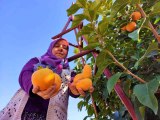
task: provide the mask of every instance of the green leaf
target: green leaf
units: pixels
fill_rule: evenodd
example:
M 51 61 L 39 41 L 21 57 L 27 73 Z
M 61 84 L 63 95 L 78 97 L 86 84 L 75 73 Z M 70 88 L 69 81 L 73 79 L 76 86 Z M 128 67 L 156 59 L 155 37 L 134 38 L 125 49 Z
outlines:
M 115 74 L 111 77 L 109 79 L 107 83 L 107 88 L 109 93 L 110 95 L 110 93 L 113 89 L 118 80 L 122 74 L 122 73 L 119 72 Z
M 78 32 L 77 37 L 82 36 L 80 35 L 91 34 L 89 33 L 93 32 L 93 27 L 92 29 L 91 24 L 89 24 L 85 26 Z
M 96 59 L 96 64 L 98 68 L 98 70 L 95 77 L 99 77 L 103 72 L 108 65 L 112 63 L 112 61 L 109 56 L 105 51 L 101 51 Z
M 78 23 L 79 25 L 81 21 L 73 21 L 71 27 L 72 28 L 78 25 Z
M 141 0 L 132 0 L 131 3 L 134 4 L 140 4 L 141 2 Z
M 150 30 L 152 29 L 150 28 L 148 23 L 149 23 L 150 20 L 149 17 L 147 17 L 145 22 L 144 23 L 142 27 L 145 28 L 149 29 Z
M 137 96 L 133 96 L 132 94 L 132 101 L 134 101 L 134 103 L 133 103 L 136 114 L 138 118 L 138 120 L 144 120 L 144 118 L 145 110 L 146 106 L 143 106 L 136 97 Z
M 139 39 L 139 35 L 140 29 L 138 29 L 134 31 L 133 32 L 128 34 L 128 38 L 129 37 L 133 40 L 137 41 Z
M 87 2 L 86 0 L 77 0 L 76 3 L 79 7 L 84 8 L 86 8 Z
M 67 15 L 69 16 L 77 12 L 80 8 L 77 4 L 72 4 L 70 8 L 68 9 L 67 10 Z
M 95 77 L 97 78 L 100 77 L 100 76 L 108 65 L 111 63 L 106 61 L 101 61 L 101 63 L 102 64 L 98 65 L 98 70 Z
M 74 48 L 74 54 L 78 54 L 79 53 L 79 49 L 78 48 Z
M 143 56 L 135 63 L 134 67 L 137 68 L 138 68 L 138 67 L 144 59 L 146 56 L 147 58 L 148 54 L 149 56 L 152 51 L 159 51 L 158 44 L 156 43 L 151 43 Z
M 150 52 L 146 57 L 155 57 L 153 56 L 158 55 L 158 50 L 154 50 Z
M 88 5 L 88 9 L 84 11 L 84 14 L 87 16 L 88 20 L 92 22 L 93 21 L 97 19 L 98 17 L 97 18 L 98 12 L 97 12 L 101 6 L 103 2 L 98 0 L 96 0 L 92 2 L 90 1 Z
M 94 112 L 93 109 L 93 108 L 90 104 L 88 107 L 88 111 L 87 112 L 89 116 L 92 116 Z
M 79 23 L 85 19 L 85 16 L 82 14 L 78 14 L 74 16 L 74 20 L 72 22 L 72 27 L 77 26 L 79 24 L 81 24 Z
M 99 42 L 93 42 L 95 43 L 90 43 L 90 44 L 83 48 L 83 50 L 92 50 L 100 45 Z
M 158 47 L 158 43 L 151 43 L 143 56 L 146 57 L 153 51 L 158 50 L 156 51 L 160 50 Z
M 155 21 L 154 20 L 154 24 L 158 24 L 156 23 L 160 22 L 160 17 L 157 17 Z
M 116 0 L 112 6 L 111 9 L 111 17 L 114 17 L 122 8 L 123 10 L 125 6 L 129 3 L 130 3 L 130 0 Z
M 106 32 L 108 27 L 109 23 L 108 19 L 104 18 L 103 20 L 99 22 L 98 27 L 99 32 L 103 34 L 104 33 Z
M 95 19 L 96 15 L 96 12 L 94 10 L 86 9 L 85 9 L 83 13 L 84 14 L 86 19 L 91 22 Z
M 77 106 L 80 111 L 82 111 L 83 105 L 84 107 L 84 102 L 82 101 L 80 101 Z
M 90 117 L 92 116 L 86 116 L 82 119 L 85 120 L 86 120 Z
M 134 87 L 133 91 L 136 96 L 140 102 L 142 104 L 150 108 L 154 111 L 155 114 L 157 114 L 158 108 L 158 103 L 156 98 L 154 94 L 158 89 L 159 85 L 159 81 L 156 79 L 153 80 L 147 83 L 143 84 L 139 84 Z
M 140 25 L 140 27 L 136 30 L 135 30 L 131 33 L 128 34 L 128 38 L 129 36 L 132 40 L 136 40 L 135 41 L 139 39 L 139 34 L 142 27 L 146 21 L 146 17 L 145 19 L 142 19 Z
M 94 20 L 96 17 L 96 11 L 94 10 L 89 10 L 90 20 L 90 21 L 94 21 Z
M 90 53 L 86 55 L 86 62 L 88 60 L 92 57 L 93 57 L 92 53 Z
M 103 1 L 97 0 L 93 0 L 95 1 L 90 2 L 92 1 L 89 2 L 88 9 L 93 10 L 98 10 L 101 6 L 102 4 L 103 6 Z
M 78 14 L 74 16 L 74 21 L 81 21 L 86 17 L 82 14 Z
M 140 109 L 139 110 L 141 114 L 142 118 L 143 120 L 145 116 L 145 108 L 147 107 L 142 106 L 138 108 Z
M 131 81 L 132 80 L 128 79 L 127 80 L 123 82 L 123 89 L 127 96 L 128 96 L 130 95 L 129 91 L 130 93 Z
M 160 75 L 158 75 L 154 78 L 159 82 L 160 85 Z
M 153 16 L 158 15 L 160 14 L 160 2 L 156 2 L 158 3 L 154 3 L 156 4 L 151 7 L 151 13 L 150 11 L 149 16 Z
M 103 84 L 104 84 L 104 88 L 102 88 L 103 95 L 104 99 L 107 99 L 109 95 L 107 88 L 107 80 L 105 80 Z

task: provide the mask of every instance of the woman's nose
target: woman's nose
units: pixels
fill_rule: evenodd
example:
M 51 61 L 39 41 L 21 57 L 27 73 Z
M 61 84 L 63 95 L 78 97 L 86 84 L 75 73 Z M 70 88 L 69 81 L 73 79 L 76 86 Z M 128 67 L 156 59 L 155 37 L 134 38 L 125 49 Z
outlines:
M 63 50 L 63 46 L 61 44 L 58 49 L 62 51 Z

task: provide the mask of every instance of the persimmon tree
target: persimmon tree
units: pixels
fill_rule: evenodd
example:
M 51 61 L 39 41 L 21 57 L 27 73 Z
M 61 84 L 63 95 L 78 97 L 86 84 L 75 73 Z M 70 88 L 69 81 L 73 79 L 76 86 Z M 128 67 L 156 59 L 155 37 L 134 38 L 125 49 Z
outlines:
M 159 95 L 160 77 L 160 10 L 159 8 L 160 4 L 160 0 L 91 0 L 78 0 L 67 10 L 68 16 L 73 15 L 72 27 L 76 26 L 83 22 L 83 26 L 78 30 L 76 37 L 78 43 L 83 39 L 83 48 L 81 44 L 81 47 L 75 49 L 75 54 L 82 51 L 87 50 L 92 50 L 94 49 L 98 52 L 90 54 L 91 53 L 82 58 L 75 60 L 76 64 L 75 70 L 79 72 L 82 70 L 84 61 L 89 63 L 94 68 L 92 81 L 94 85 L 95 89 L 92 95 L 88 93 L 85 98 L 80 101 L 78 105 L 79 111 L 84 107 L 86 108 L 88 115 L 84 119 L 90 117 L 94 119 L 103 120 L 114 118 L 115 112 L 118 112 L 120 119 L 135 119 L 131 117 L 123 102 L 118 96 L 114 89 L 116 84 L 120 85 L 125 94 L 129 99 L 133 105 L 135 113 L 138 119 L 145 119 L 146 115 L 145 113 L 147 110 L 154 115 L 160 115 L 159 111 L 158 102 L 160 94 Z M 140 12 L 140 17 L 136 20 L 132 18 L 133 12 Z M 106 77 L 103 71 L 106 69 L 110 71 L 111 77 Z M 125 26 L 134 21 L 134 26 L 127 26 L 127 30 L 123 28 Z

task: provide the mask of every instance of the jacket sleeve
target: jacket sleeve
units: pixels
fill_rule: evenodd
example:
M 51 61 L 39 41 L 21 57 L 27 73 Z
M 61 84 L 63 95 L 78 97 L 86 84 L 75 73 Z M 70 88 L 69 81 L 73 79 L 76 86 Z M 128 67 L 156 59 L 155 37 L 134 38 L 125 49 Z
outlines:
M 76 98 L 80 96 L 78 95 L 74 95 L 69 88 L 69 95 L 74 98 Z M 76 73 L 77 72 L 72 71 L 71 74 L 71 82 L 73 82 L 73 78 L 75 77 Z
M 24 91 L 30 95 L 31 93 L 30 92 L 33 86 L 32 85 L 31 78 L 32 74 L 34 71 L 34 64 L 38 63 L 40 61 L 36 58 L 33 58 L 31 59 L 25 64 L 20 73 L 19 78 L 19 83 L 21 87 Z

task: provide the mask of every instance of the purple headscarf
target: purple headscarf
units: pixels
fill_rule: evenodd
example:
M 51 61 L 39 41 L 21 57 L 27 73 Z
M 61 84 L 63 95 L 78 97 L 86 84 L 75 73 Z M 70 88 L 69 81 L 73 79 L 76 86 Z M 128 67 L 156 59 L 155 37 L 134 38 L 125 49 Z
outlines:
M 54 72 L 61 73 L 62 68 L 65 69 L 69 68 L 69 66 L 67 58 L 62 59 L 58 58 L 54 55 L 52 54 L 52 50 L 54 46 L 58 41 L 63 40 L 67 41 L 68 42 L 66 39 L 62 38 L 59 38 L 57 39 L 52 42 L 51 43 L 47 51 L 44 55 L 41 56 L 40 61 L 42 64 L 48 65 L 54 69 Z

